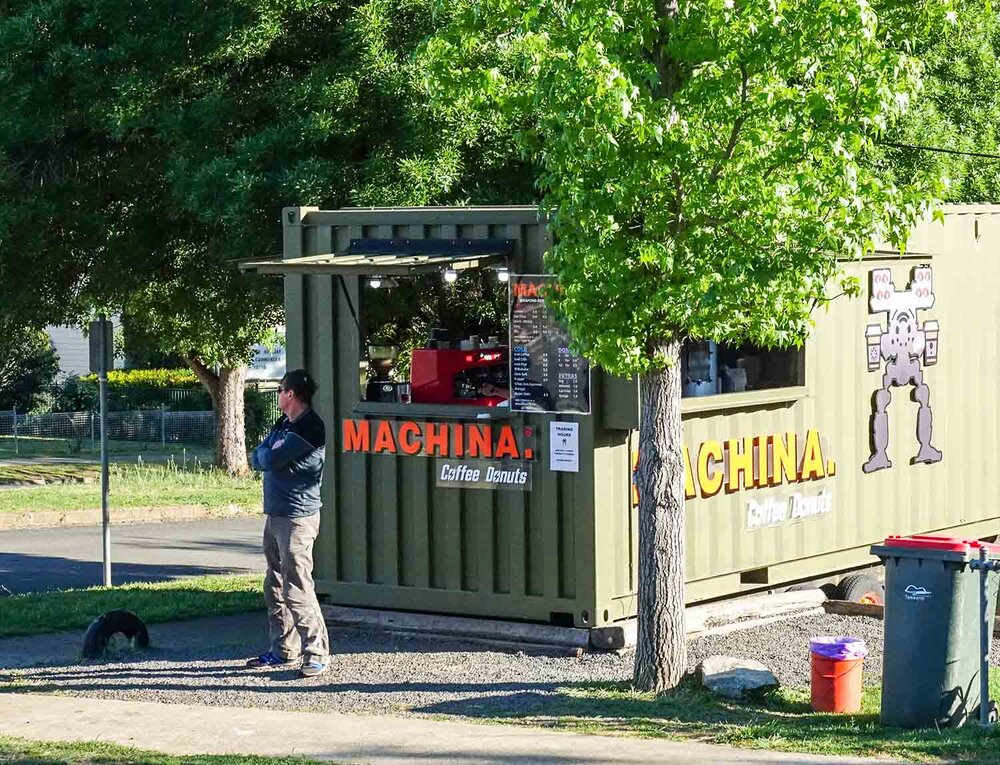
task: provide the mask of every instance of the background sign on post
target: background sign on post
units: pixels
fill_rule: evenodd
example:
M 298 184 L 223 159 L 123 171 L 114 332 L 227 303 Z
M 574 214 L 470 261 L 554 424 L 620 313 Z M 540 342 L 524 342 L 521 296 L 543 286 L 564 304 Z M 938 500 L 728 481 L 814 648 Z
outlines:
M 114 370 L 114 340 L 113 335 L 114 327 L 111 321 L 103 319 L 89 323 L 89 346 L 90 370 L 94 375 Z
M 554 471 L 571 472 L 579 472 L 579 423 L 573 422 L 560 422 L 550 421 L 549 446 L 550 469 Z

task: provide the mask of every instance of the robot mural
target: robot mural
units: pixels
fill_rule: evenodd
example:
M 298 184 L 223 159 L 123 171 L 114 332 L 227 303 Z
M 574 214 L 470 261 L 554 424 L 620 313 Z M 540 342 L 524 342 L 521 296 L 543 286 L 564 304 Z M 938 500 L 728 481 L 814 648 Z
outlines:
M 924 381 L 921 360 L 926 367 L 937 362 L 939 325 L 937 321 L 929 320 L 920 325 L 917 311 L 930 309 L 934 304 L 932 269 L 927 265 L 912 269 L 909 285 L 905 291 L 896 291 L 889 268 L 874 269 L 870 273 L 870 314 L 886 313 L 889 320 L 884 331 L 880 323 L 867 325 L 866 332 L 869 372 L 880 369 L 882 358 L 886 362 L 881 387 L 872 395 L 871 438 L 872 454 L 862 468 L 866 474 L 893 466 L 887 454 L 889 436 L 887 411 L 891 398 L 891 387 L 913 386 L 910 399 L 919 404 L 917 417 L 916 436 L 919 448 L 911 463 L 936 463 L 942 459 L 942 453 L 931 444 L 933 414 L 930 404 L 930 389 Z

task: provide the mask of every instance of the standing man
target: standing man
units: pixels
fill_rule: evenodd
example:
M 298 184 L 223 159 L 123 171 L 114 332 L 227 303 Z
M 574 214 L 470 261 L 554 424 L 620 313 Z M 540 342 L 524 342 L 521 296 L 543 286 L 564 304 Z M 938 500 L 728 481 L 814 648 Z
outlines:
M 314 589 L 313 575 L 313 546 L 319 530 L 321 501 L 320 489 L 325 458 L 325 425 L 310 405 L 317 386 L 304 369 L 286 372 L 278 388 L 279 406 L 284 415 L 252 454 L 252 467 L 263 472 L 264 511 L 266 516 L 262 542 L 268 567 L 263 591 L 268 613 L 270 650 L 247 661 L 247 668 L 288 667 L 302 658 L 301 675 L 312 678 L 327 671 L 329 663 L 329 637 Z

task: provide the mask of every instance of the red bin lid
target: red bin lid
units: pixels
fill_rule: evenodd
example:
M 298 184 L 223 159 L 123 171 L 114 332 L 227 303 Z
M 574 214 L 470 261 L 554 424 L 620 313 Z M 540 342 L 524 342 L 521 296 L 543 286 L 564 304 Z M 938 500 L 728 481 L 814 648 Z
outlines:
M 988 543 L 973 539 L 935 535 L 913 535 L 909 536 L 889 535 L 884 541 L 883 546 L 888 547 L 931 550 L 942 552 L 948 552 L 969 553 L 984 546 L 993 555 L 1000 555 L 1000 545 Z

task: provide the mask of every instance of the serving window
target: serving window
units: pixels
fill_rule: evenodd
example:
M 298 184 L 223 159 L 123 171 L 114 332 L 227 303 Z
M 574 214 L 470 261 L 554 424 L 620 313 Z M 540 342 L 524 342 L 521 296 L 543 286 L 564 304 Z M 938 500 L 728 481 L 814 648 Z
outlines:
M 360 399 L 367 402 L 492 407 L 506 407 L 510 394 L 508 292 L 503 265 L 448 274 L 446 270 L 390 280 L 377 277 L 363 277 L 360 294 L 360 327 L 362 335 L 360 370 Z
M 805 385 L 804 349 L 767 349 L 749 343 L 734 345 L 704 340 L 687 340 L 681 352 L 682 381 L 682 398 L 698 398 L 730 393 L 738 393 L 800 387 Z
M 452 406 L 505 407 L 509 399 L 509 271 L 516 241 L 509 239 L 351 239 L 345 251 L 286 259 L 241 261 L 240 268 L 261 273 L 327 275 L 333 277 L 338 297 L 344 299 L 359 332 L 359 404 L 420 404 Z

